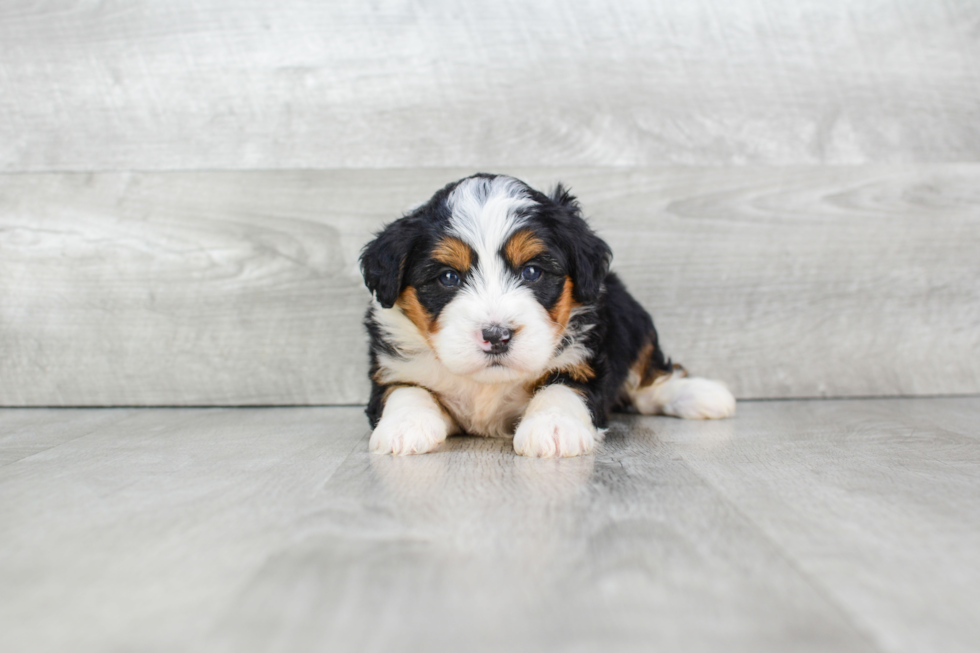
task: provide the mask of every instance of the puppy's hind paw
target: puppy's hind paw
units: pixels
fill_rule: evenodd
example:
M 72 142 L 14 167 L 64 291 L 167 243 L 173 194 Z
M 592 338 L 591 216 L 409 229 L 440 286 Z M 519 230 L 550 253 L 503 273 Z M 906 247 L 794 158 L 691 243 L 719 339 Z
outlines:
M 736 407 L 736 399 L 723 383 L 708 379 L 696 377 L 683 377 L 675 374 L 662 381 L 654 384 L 635 393 L 632 397 L 635 406 L 642 414 L 662 414 L 687 419 L 721 419 L 734 416 Z

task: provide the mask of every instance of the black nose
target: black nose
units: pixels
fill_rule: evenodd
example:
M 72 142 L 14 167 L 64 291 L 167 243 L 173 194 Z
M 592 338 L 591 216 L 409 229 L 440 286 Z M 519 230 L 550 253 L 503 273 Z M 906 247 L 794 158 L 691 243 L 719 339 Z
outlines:
M 494 354 L 502 354 L 507 350 L 512 334 L 510 329 L 496 325 L 492 325 L 482 330 L 482 336 L 485 342 L 490 343 L 489 353 Z

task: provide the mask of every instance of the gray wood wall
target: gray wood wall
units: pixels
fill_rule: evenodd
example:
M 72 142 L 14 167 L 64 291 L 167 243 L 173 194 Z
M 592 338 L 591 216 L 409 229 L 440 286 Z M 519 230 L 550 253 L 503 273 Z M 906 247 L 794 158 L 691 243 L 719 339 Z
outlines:
M 17 0 L 0 4 L 0 405 L 130 405 L 358 403 L 366 400 L 366 349 L 359 322 L 368 298 L 356 269 L 357 252 L 373 231 L 454 178 L 479 170 L 516 174 L 539 186 L 568 181 L 616 255 L 614 266 L 654 315 L 669 354 L 696 372 L 725 379 L 740 397 L 920 395 L 980 393 L 980 4 L 972 0 L 737 0 L 581 2 L 352 2 L 195 0 L 106 2 Z

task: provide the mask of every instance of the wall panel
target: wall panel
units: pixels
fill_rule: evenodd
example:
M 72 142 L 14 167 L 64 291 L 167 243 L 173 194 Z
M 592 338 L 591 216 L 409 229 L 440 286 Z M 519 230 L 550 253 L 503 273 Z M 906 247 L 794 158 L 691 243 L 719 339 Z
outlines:
M 451 0 L 406 1 L 200 0 L 97 2 L 87 0 L 17 1 L 0 5 L 0 171 L 354 168 L 415 167 L 616 166 L 752 164 L 763 165 L 978 161 L 980 156 L 980 38 L 980 3 L 958 0 L 788 0 L 628 1 L 501 0 L 492 4 Z
M 359 323 L 367 302 L 355 258 L 372 231 L 469 169 L 442 170 L 0 174 L 0 405 L 289 404 L 363 402 L 366 397 L 366 348 Z M 694 371 L 726 380 L 739 397 L 847 396 L 980 393 L 980 165 L 950 165 L 763 168 L 525 168 L 512 171 L 543 188 L 560 179 L 572 185 L 596 227 L 617 253 L 614 266 L 655 316 L 666 351 Z

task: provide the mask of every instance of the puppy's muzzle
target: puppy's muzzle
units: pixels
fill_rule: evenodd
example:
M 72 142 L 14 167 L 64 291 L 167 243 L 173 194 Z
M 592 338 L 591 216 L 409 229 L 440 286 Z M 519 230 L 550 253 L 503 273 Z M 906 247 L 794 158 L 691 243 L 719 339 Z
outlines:
M 492 355 L 498 355 L 503 354 L 507 351 L 512 335 L 512 331 L 508 328 L 495 324 L 482 329 L 483 342 L 480 344 L 485 352 Z

